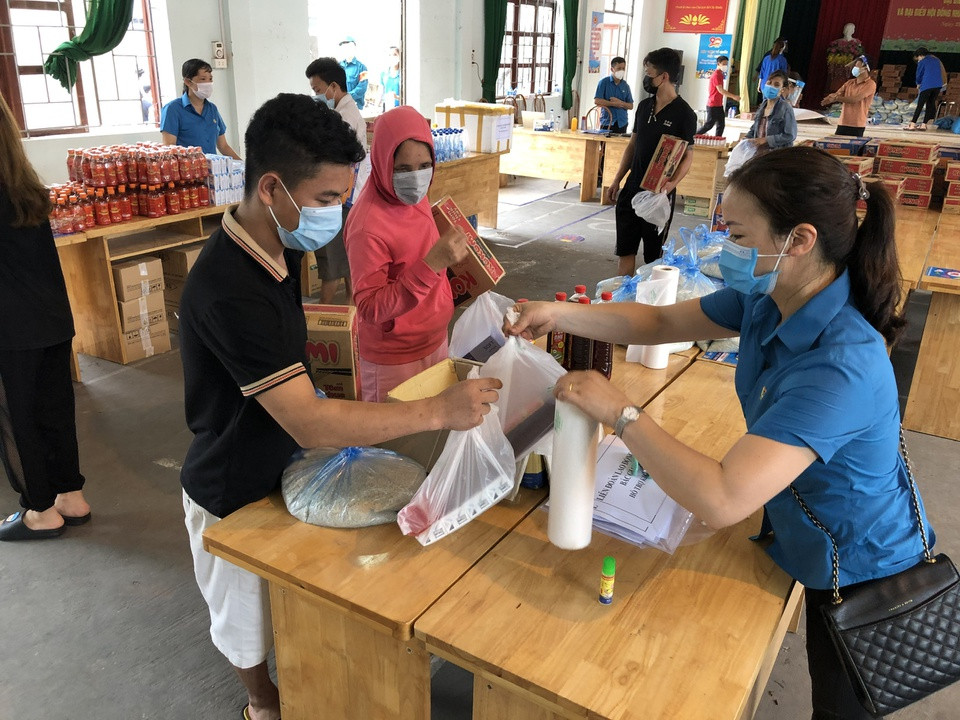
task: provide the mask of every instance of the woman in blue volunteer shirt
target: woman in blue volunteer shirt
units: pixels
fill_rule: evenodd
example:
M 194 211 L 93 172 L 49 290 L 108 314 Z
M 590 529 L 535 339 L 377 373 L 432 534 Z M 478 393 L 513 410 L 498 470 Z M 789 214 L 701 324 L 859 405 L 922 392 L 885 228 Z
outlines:
M 160 126 L 163 143 L 167 145 L 177 145 L 187 147 L 198 146 L 207 154 L 221 154 L 239 160 L 240 156 L 234 151 L 225 138 L 226 126 L 217 108 L 209 99 L 213 91 L 212 67 L 205 61 L 198 59 L 190 59 L 182 64 L 183 93 L 181 97 L 166 104 L 162 109 Z
M 774 535 L 766 550 L 783 569 L 806 587 L 808 658 L 815 718 L 867 719 L 830 642 L 819 608 L 832 599 L 832 549 L 829 537 L 809 520 L 791 490 L 792 486 L 838 542 L 840 587 L 895 574 L 921 561 L 923 552 L 904 461 L 899 452 L 900 422 L 898 392 L 885 344 L 894 342 L 905 324 L 898 307 L 902 295 L 894 234 L 894 205 L 880 185 L 868 189 L 835 158 L 811 147 L 787 148 L 753 159 L 732 175 L 724 197 L 724 218 L 731 231 L 719 263 L 728 287 L 704 298 L 661 308 L 631 303 L 585 307 L 568 303 L 523 303 L 518 323 L 506 328 L 510 334 L 530 337 L 561 331 L 617 343 L 654 344 L 708 338 L 741 337 L 735 383 L 748 428 L 720 463 L 675 440 L 598 372 L 572 372 L 557 382 L 557 396 L 612 427 L 666 493 L 714 528 L 731 526 L 764 509 L 761 536 Z M 859 199 L 866 200 L 866 215 L 859 227 L 855 210 Z

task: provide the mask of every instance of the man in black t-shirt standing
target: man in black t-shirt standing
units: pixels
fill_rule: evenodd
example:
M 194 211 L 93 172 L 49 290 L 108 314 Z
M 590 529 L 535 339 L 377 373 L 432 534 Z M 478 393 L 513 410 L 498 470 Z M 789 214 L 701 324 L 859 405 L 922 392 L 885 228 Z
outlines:
M 696 112 L 677 94 L 674 83 L 680 72 L 680 58 L 677 52 L 669 48 L 662 48 L 648 54 L 643 61 L 644 68 L 643 87 L 651 96 L 641 101 L 636 111 L 632 134 L 609 191 L 610 200 L 616 202 L 616 253 L 619 258 L 618 275 L 632 275 L 636 269 L 636 256 L 642 241 L 644 263 L 652 262 L 661 256 L 663 243 L 667 237 L 673 216 L 677 186 L 690 169 L 693 161 L 693 141 L 697 123 Z M 663 191 L 669 195 L 671 211 L 666 225 L 660 233 L 656 226 L 638 217 L 633 209 L 631 201 L 640 190 L 640 182 L 656 151 L 661 135 L 671 135 L 686 141 L 690 146 Z M 629 171 L 626 182 L 621 191 L 620 184 Z
M 302 307 L 299 269 L 303 251 L 317 251 L 337 234 L 343 221 L 339 198 L 350 185 L 354 165 L 365 157 L 354 131 L 336 113 L 305 95 L 282 94 L 264 104 L 252 117 L 245 136 L 246 188 L 240 207 L 225 211 L 221 227 L 209 238 L 186 282 L 180 307 L 180 331 L 187 425 L 194 435 L 181 471 L 184 509 L 196 578 L 211 615 L 211 639 L 234 667 L 249 694 L 244 716 L 254 720 L 279 720 L 279 694 L 266 669 L 272 642 L 268 592 L 263 579 L 204 550 L 201 537 L 206 528 L 245 505 L 260 500 L 278 488 L 283 469 L 298 447 L 370 445 L 417 432 L 445 428 L 462 430 L 477 426 L 498 396 L 499 380 L 483 379 L 460 383 L 434 398 L 411 403 L 377 404 L 317 398 L 306 366 L 306 325 Z M 431 252 L 456 255 L 460 248 L 450 239 L 438 241 Z

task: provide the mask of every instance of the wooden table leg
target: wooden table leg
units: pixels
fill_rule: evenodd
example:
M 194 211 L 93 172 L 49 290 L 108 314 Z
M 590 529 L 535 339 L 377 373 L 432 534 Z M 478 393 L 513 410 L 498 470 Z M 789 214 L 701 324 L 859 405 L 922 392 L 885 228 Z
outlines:
M 589 141 L 584 143 L 584 150 L 583 171 L 581 179 L 581 183 L 580 202 L 592 201 L 596 195 L 597 181 L 599 169 L 600 145 L 599 143 Z
M 308 594 L 270 583 L 270 594 L 281 705 L 284 720 L 314 720 L 319 717 L 430 720 L 430 681 L 429 654 L 420 640 L 399 641 L 381 629 L 353 617 L 347 612 Z
M 82 382 L 80 366 L 79 367 L 78 353 L 75 341 L 71 349 L 71 377 L 74 382 Z
M 549 709 L 536 703 L 531 694 L 524 695 L 519 688 L 503 686 L 498 682 L 475 675 L 473 695 L 473 720 L 502 720 L 508 718 L 512 720 L 561 720 L 566 716 L 557 714 Z

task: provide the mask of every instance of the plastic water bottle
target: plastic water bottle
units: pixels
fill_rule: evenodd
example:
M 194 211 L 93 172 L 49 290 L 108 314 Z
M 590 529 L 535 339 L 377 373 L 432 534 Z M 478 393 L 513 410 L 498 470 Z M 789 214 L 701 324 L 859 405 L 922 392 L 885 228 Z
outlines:
M 728 118 L 732 119 L 736 117 L 736 110 L 735 108 L 731 106 L 728 111 L 727 116 Z
M 551 131 L 556 132 L 557 130 L 557 122 L 554 111 L 551 108 L 550 113 L 550 127 Z

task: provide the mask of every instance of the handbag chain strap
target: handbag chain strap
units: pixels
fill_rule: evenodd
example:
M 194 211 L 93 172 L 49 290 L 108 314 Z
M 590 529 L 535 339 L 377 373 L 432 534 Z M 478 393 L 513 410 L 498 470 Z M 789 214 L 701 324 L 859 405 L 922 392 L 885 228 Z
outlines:
M 913 469 L 907 450 L 903 428 L 901 424 L 899 434 L 900 451 L 903 457 L 908 477 L 911 493 L 913 507 L 917 520 L 924 551 L 925 561 L 931 563 L 937 562 L 930 550 L 920 509 L 919 500 Z M 792 483 L 789 488 L 805 513 L 814 525 L 820 530 L 827 534 L 832 546 L 832 566 L 833 604 L 840 604 L 842 600 L 839 590 L 839 552 L 837 544 L 833 536 L 811 511 L 802 498 Z

